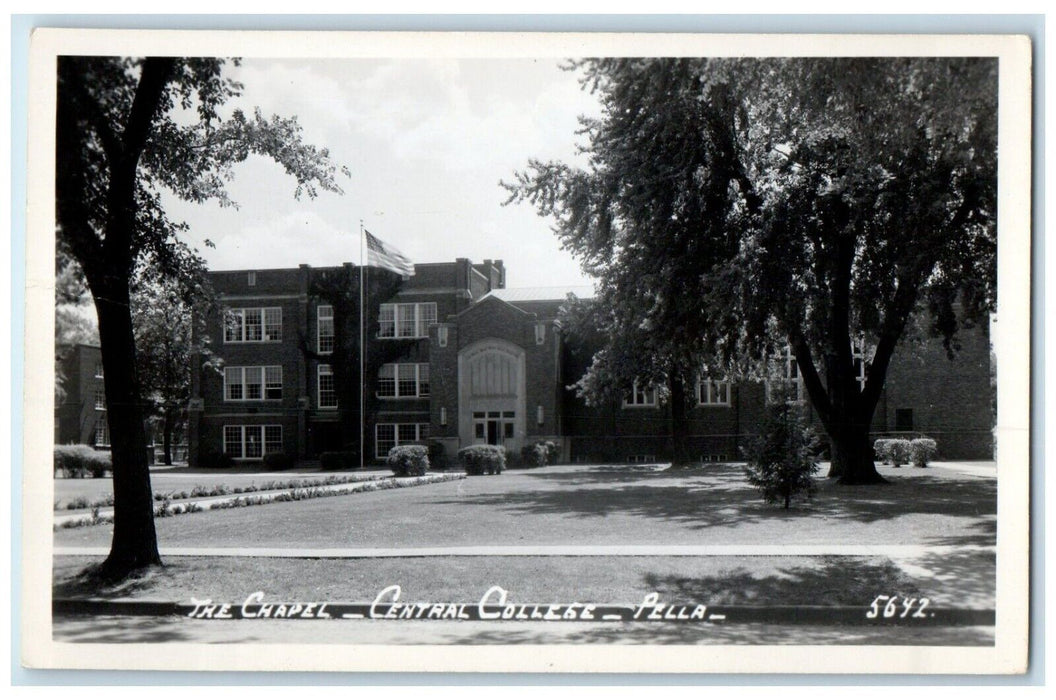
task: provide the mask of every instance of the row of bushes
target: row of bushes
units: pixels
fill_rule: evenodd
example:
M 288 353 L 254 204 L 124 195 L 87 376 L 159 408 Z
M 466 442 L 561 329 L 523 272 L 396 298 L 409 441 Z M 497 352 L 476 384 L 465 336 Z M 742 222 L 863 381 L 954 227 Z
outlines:
M 876 458 L 892 465 L 896 468 L 911 461 L 916 467 L 925 468 L 937 453 L 937 444 L 935 440 L 930 438 L 918 438 L 913 440 L 901 439 L 879 439 L 874 442 L 874 450 Z
M 503 447 L 488 445 L 475 445 L 459 450 L 458 454 L 459 462 L 468 475 L 499 474 L 506 469 L 506 452 Z M 392 448 L 387 455 L 386 464 L 397 477 L 418 476 L 426 474 L 430 468 L 430 448 L 420 445 L 407 445 Z M 541 458 L 545 464 L 546 447 L 542 447 L 543 454 Z
M 90 446 L 81 444 L 72 445 L 58 445 L 54 447 L 54 468 L 66 478 L 85 478 L 89 476 L 93 478 L 103 478 L 111 469 L 111 454 L 107 451 L 99 451 Z

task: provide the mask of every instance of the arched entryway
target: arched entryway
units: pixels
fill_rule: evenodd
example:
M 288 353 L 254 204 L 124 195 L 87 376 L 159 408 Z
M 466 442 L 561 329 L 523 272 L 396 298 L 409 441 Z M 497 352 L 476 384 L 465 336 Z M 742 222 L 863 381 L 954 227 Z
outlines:
M 496 339 L 487 339 L 470 345 L 461 351 L 458 358 L 459 382 L 459 433 L 461 447 L 476 444 L 504 445 L 509 453 L 518 453 L 525 438 L 525 353 L 523 349 L 507 341 Z

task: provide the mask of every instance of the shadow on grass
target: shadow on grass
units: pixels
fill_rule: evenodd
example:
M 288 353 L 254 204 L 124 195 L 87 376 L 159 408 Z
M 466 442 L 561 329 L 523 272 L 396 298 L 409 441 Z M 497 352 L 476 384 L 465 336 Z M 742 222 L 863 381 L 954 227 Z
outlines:
M 175 572 L 170 567 L 151 567 L 134 573 L 120 582 L 113 582 L 99 575 L 100 564 L 96 563 L 84 567 L 71 574 L 57 573 L 52 593 L 54 598 L 93 598 L 110 600 L 124 598 L 148 591 L 163 582 L 171 580 Z
M 795 503 L 790 511 L 764 503 L 737 466 L 725 466 L 690 473 L 592 469 L 583 471 L 528 473 L 528 486 L 519 490 L 459 497 L 457 503 L 462 507 L 475 505 L 541 515 L 569 515 L 586 518 L 623 514 L 678 521 L 692 528 L 745 525 L 754 522 L 809 521 L 821 518 L 869 523 L 889 520 L 905 515 L 932 515 L 979 518 L 996 514 L 996 481 L 977 479 L 955 479 L 925 475 L 889 476 L 889 483 L 865 486 L 843 486 L 826 479 L 818 479 L 814 499 Z M 983 523 L 977 531 L 943 538 L 944 545 L 995 544 L 994 533 Z
M 644 589 L 659 592 L 661 602 L 680 603 L 701 603 L 712 605 L 861 605 L 865 608 L 879 594 L 918 597 L 930 595 L 928 590 L 890 561 L 884 560 L 879 563 L 859 559 L 849 560 L 845 557 L 818 557 L 814 565 L 778 569 L 774 574 L 762 576 L 738 570 L 702 577 L 646 574 L 643 578 Z

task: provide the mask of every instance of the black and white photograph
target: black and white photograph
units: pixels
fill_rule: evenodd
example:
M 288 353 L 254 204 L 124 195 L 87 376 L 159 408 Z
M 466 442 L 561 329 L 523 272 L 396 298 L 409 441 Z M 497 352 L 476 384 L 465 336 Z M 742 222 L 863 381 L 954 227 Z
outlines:
M 1023 673 L 1027 667 L 1030 341 L 1030 40 L 1020 36 L 780 36 L 191 32 L 39 30 L 32 39 L 30 124 L 23 549 L 23 661 L 28 667 L 169 670 L 947 673 Z

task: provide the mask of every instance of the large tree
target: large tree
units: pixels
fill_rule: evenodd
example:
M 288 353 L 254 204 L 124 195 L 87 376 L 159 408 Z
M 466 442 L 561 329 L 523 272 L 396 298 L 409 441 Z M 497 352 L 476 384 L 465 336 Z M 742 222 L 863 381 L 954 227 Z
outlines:
M 419 342 L 414 339 L 390 339 L 380 343 L 371 342 L 378 334 L 380 327 L 378 311 L 380 304 L 391 299 L 402 285 L 402 277 L 383 268 L 363 268 L 347 265 L 340 268 L 315 270 L 309 288 L 311 294 L 333 308 L 334 339 L 332 353 L 320 354 L 307 337 L 300 339 L 301 350 L 307 359 L 331 365 L 338 402 L 338 416 L 342 440 L 342 451 L 360 453 L 360 427 L 372 424 L 379 407 L 377 395 L 369 389 L 363 396 L 363 411 L 360 410 L 361 387 L 375 387 L 380 366 L 402 358 Z M 368 351 L 362 363 L 361 318 L 363 322 Z M 360 315 L 360 270 L 365 270 L 362 292 L 364 315 Z M 373 444 L 374 437 L 366 434 L 364 448 Z M 361 364 L 363 376 L 368 379 L 365 383 L 361 381 Z
M 637 329 L 661 336 L 664 345 L 698 354 L 709 366 L 745 373 L 788 343 L 810 400 L 830 439 L 833 474 L 848 484 L 879 481 L 869 442 L 869 430 L 894 352 L 911 316 L 925 307 L 952 352 L 958 328 L 983 320 L 995 301 L 997 60 L 968 58 L 806 59 L 603 59 L 578 62 L 585 86 L 600 95 L 602 117 L 584 121 L 586 168 L 534 161 L 510 183 L 511 201 L 527 200 L 556 221 L 556 234 L 601 282 L 600 302 L 609 305 L 628 337 Z M 853 348 L 866 347 L 866 381 L 859 385 Z
M 236 165 L 255 153 L 275 160 L 297 181 L 295 195 L 315 196 L 317 189 L 339 191 L 328 152 L 302 144 L 297 120 L 245 114 L 238 109 L 222 119 L 220 108 L 239 93 L 241 86 L 223 75 L 223 59 L 60 57 L 58 61 L 56 147 L 56 211 L 58 244 L 62 253 L 72 257 L 83 271 L 94 300 L 98 320 L 113 463 L 114 525 L 111 552 L 99 570 L 105 577 L 120 577 L 135 569 L 160 563 L 153 519 L 153 504 L 145 445 L 144 406 L 137 366 L 130 300 L 130 284 L 136 265 L 146 261 L 161 274 L 177 278 L 202 265 L 199 256 L 177 237 L 185 226 L 168 218 L 162 203 L 163 191 L 192 202 L 216 201 L 225 206 L 233 205 L 224 188 Z

